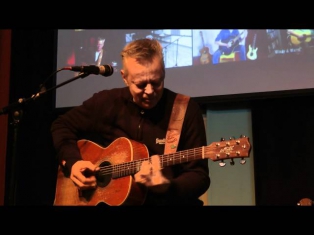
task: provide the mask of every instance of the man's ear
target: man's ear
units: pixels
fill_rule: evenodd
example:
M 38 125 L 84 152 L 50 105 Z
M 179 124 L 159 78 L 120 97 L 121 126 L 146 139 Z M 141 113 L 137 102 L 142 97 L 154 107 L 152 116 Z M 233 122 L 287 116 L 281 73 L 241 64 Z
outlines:
M 128 82 L 124 77 L 123 80 L 126 85 L 127 86 L 128 86 Z
M 126 78 L 125 79 L 124 71 L 122 70 L 120 70 L 120 73 L 122 77 L 124 82 L 126 85 L 127 86 L 128 86 L 128 82 Z

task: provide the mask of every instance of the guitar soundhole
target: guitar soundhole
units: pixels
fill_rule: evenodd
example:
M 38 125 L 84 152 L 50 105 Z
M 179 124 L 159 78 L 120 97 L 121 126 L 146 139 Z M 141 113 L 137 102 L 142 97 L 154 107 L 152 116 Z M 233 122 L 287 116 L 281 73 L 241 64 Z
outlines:
M 96 177 L 97 181 L 97 185 L 100 187 L 104 187 L 108 185 L 110 183 L 112 176 L 112 169 L 110 165 L 110 162 L 105 162 L 107 161 L 103 162 L 98 166 L 101 168 L 100 171 L 97 172 Z

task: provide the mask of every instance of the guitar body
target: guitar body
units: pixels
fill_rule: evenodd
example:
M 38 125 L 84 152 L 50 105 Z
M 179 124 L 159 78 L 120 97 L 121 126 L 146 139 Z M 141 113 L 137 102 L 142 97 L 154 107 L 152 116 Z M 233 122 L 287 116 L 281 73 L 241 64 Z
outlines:
M 252 60 L 256 60 L 257 58 L 257 52 L 258 48 L 254 48 L 250 45 L 249 44 L 249 49 L 247 55 L 248 59 Z
M 206 64 L 210 63 L 211 59 L 211 55 L 209 53 L 209 48 L 207 47 L 205 47 L 200 50 L 201 55 L 200 60 L 201 64 Z
M 54 206 L 67 206 L 71 205 L 84 206 L 94 206 L 100 204 L 104 204 L 110 206 L 133 205 L 142 205 L 146 196 L 146 190 L 134 181 L 133 176 L 129 175 L 122 177 L 116 177 L 113 172 L 110 174 L 106 174 L 105 177 L 97 177 L 97 188 L 92 190 L 78 190 L 71 179 L 64 174 L 60 167 L 59 168 L 57 178 Z M 78 141 L 78 146 L 80 149 L 83 159 L 89 161 L 98 166 L 107 166 L 134 161 L 138 159 L 149 158 L 148 151 L 145 145 L 125 138 L 120 138 L 112 142 L 106 149 L 88 140 L 82 140 Z
M 304 42 L 310 42 L 311 40 L 311 30 L 294 30 L 294 33 L 298 34 L 296 35 L 298 36 L 291 35 L 290 38 L 292 44 L 295 45 L 299 45 Z M 300 39 L 300 36 L 304 36 L 302 37 Z
M 147 190 L 145 186 L 135 182 L 133 175 L 139 171 L 142 162 L 149 159 L 149 153 L 147 148 L 144 144 L 122 137 L 114 140 L 108 147 L 105 148 L 89 140 L 79 140 L 77 144 L 80 150 L 83 160 L 89 161 L 100 168 L 95 175 L 97 182 L 97 186 L 95 189 L 79 190 L 70 177 L 63 172 L 62 167 L 58 168 L 54 206 L 95 206 L 99 205 L 114 206 L 130 206 L 143 205 L 147 194 Z M 245 164 L 244 158 L 249 157 L 251 146 L 247 137 L 244 136 L 238 139 L 223 140 L 219 143 L 215 142 L 209 145 L 196 148 L 189 150 L 178 151 L 174 153 L 160 155 L 161 167 L 174 165 L 199 159 L 208 158 L 214 161 L 221 161 L 221 166 L 225 166 L 224 159 L 241 158 L 240 164 Z
M 203 64 L 209 64 L 211 61 L 211 56 L 209 52 L 209 48 L 205 46 L 204 39 L 203 40 L 203 35 L 202 31 L 200 31 L 200 35 L 202 40 L 203 46 L 203 47 L 200 51 L 201 56 L 200 59 L 200 63 Z
M 234 50 L 234 48 L 238 45 L 237 43 L 233 44 L 229 42 L 229 44 L 230 44 L 232 45 L 228 48 L 224 46 L 220 46 L 219 48 L 224 55 L 230 55 Z

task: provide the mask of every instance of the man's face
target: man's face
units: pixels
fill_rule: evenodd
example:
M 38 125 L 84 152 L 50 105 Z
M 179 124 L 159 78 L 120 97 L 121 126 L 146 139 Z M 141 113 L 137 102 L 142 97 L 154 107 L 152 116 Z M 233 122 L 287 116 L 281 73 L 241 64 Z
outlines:
M 97 42 L 97 51 L 99 51 L 103 48 L 104 44 L 104 41 L 100 40 Z
M 150 109 L 156 106 L 162 95 L 164 84 L 162 65 L 159 60 L 155 58 L 150 62 L 146 62 L 143 64 L 139 63 L 136 59 L 132 58 L 125 58 L 125 65 L 128 70 L 128 76 L 125 76 L 124 72 L 125 71 L 121 70 L 121 74 L 123 79 L 125 83 L 128 87 L 133 97 L 133 101 L 139 106 L 145 109 Z

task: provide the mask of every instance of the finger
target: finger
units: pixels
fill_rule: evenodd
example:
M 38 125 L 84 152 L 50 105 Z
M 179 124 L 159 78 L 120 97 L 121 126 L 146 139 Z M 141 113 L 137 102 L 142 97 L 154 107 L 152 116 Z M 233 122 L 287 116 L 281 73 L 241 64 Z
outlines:
M 151 168 L 151 163 L 148 161 L 143 161 L 141 165 L 140 174 L 142 175 L 146 175 L 150 174 Z
M 90 175 L 90 174 L 86 176 L 87 175 L 84 175 L 85 172 L 78 171 L 71 173 L 71 178 L 76 185 L 80 187 L 96 187 L 97 183 L 97 179 L 96 179 L 95 175 Z
M 142 183 L 143 185 L 146 181 L 146 177 L 150 174 L 150 165 L 149 161 L 143 161 L 141 164 L 140 169 L 134 176 L 135 182 Z
M 149 181 L 149 177 L 147 175 L 143 175 L 139 172 L 134 175 L 135 182 L 143 184 L 145 184 Z
M 73 177 L 80 181 L 85 185 L 94 185 L 96 181 L 95 173 L 90 171 L 89 169 L 80 169 L 80 171 L 73 172 Z
M 153 155 L 151 158 L 151 164 L 153 169 L 153 173 L 155 171 L 159 171 L 161 170 L 161 166 L 160 159 L 159 155 Z
M 73 176 L 71 176 L 71 179 L 76 186 L 80 188 L 84 186 L 82 182 L 75 177 Z
M 134 176 L 135 183 L 136 182 L 138 182 L 138 184 L 141 180 L 140 174 L 138 171 Z
M 99 168 L 99 167 L 88 161 L 87 162 L 86 161 L 84 165 L 85 171 L 87 169 L 92 172 L 94 172 L 100 169 Z
M 77 174 L 72 174 L 72 176 L 71 178 L 74 182 L 76 184 L 80 187 L 96 187 L 97 183 L 96 177 L 93 175 L 91 175 L 87 177 L 83 174 L 84 172 Z

